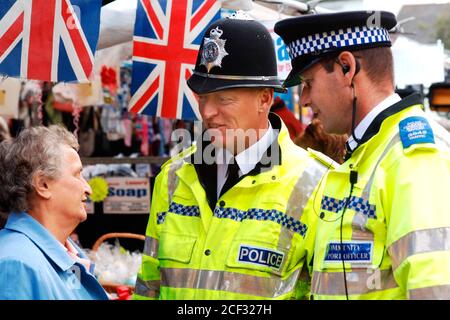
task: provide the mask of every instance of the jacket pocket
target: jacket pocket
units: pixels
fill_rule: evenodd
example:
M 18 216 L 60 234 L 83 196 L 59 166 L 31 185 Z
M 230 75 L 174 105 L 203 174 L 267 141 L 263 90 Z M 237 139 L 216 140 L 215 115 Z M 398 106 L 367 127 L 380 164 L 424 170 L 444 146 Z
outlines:
M 161 260 L 170 260 L 182 263 L 188 264 L 191 260 L 194 248 L 197 238 L 192 236 L 182 235 L 163 232 L 160 237 L 158 252 L 158 258 Z

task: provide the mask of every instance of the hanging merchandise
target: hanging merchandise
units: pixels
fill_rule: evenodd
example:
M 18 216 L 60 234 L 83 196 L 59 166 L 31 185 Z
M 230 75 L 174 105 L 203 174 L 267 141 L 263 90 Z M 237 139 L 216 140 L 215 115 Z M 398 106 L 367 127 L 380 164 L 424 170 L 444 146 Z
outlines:
M 76 101 L 79 105 L 83 107 L 90 106 L 101 106 L 103 103 L 103 95 L 101 83 L 101 77 L 98 75 L 94 75 L 89 83 L 75 84 L 68 84 L 72 89 L 74 93 Z
M 161 118 L 155 117 L 149 117 L 150 124 L 149 125 L 149 140 L 151 144 L 150 153 L 153 156 L 159 156 L 160 150 L 161 137 L 159 123 L 159 119 Z
M 131 97 L 130 95 L 131 75 L 131 61 L 127 60 L 122 63 L 120 70 L 120 87 L 118 91 L 118 100 L 121 107 L 124 111 L 127 110 L 128 105 Z
M 109 139 L 108 141 L 107 135 L 103 128 L 101 124 L 100 114 L 100 110 L 96 110 L 94 113 L 94 119 L 95 141 L 95 145 L 94 152 L 92 156 L 104 157 L 113 156 L 111 149 L 111 145 Z
M 79 152 L 82 157 L 104 157 L 113 156 L 111 149 L 111 145 L 106 133 L 103 130 L 100 119 L 98 107 L 87 107 L 83 109 L 80 121 L 80 131 L 78 135 L 80 146 Z
M 67 84 L 63 83 L 58 83 L 52 88 L 52 92 L 54 97 L 54 102 L 53 107 L 57 110 L 64 112 L 73 112 L 74 106 L 75 94 L 72 87 Z
M 132 121 L 130 118 L 130 114 L 127 113 L 123 115 L 122 121 L 125 132 L 124 143 L 126 147 L 131 147 L 132 145 L 133 125 Z
M 100 177 L 94 177 L 87 182 L 90 186 L 92 190 L 92 194 L 90 196 L 91 201 L 96 202 L 102 202 L 108 195 L 108 183 L 104 178 Z
M 98 106 L 103 104 L 103 96 L 100 76 L 95 75 L 90 83 L 77 84 L 61 83 L 56 84 L 53 88 L 52 91 L 54 95 L 54 108 L 64 112 L 73 112 L 74 105 L 76 104 L 82 107 L 89 106 Z
M 161 156 L 165 156 L 167 155 L 165 151 L 165 145 L 167 140 L 166 140 L 164 123 L 164 119 L 160 118 L 159 120 L 158 118 L 158 123 L 160 136 L 159 153 L 158 155 Z
M 42 83 L 39 81 L 33 81 L 25 81 L 22 88 L 21 97 L 22 105 L 19 111 L 19 118 L 23 119 L 25 123 L 25 127 L 35 126 L 43 124 L 43 114 L 42 91 Z
M 101 123 L 103 131 L 105 132 L 109 141 L 116 141 L 120 139 L 125 139 L 125 130 L 122 119 L 121 109 L 117 101 L 113 104 L 108 104 L 104 105 L 101 109 Z
M 140 151 L 142 155 L 147 156 L 149 155 L 149 143 L 148 124 L 148 118 L 145 114 L 141 119 L 142 125 L 142 139 L 141 144 Z
M 21 81 L 17 79 L 11 78 L 4 78 L 0 80 L 0 116 L 11 117 L 17 119 L 19 115 L 19 104 L 21 85 Z
M 63 123 L 63 116 L 61 111 L 55 108 L 54 94 L 53 93 L 51 88 L 50 92 L 47 96 L 47 98 L 45 102 L 44 109 L 47 116 L 47 125 L 55 124 L 59 124 Z
M 115 96 L 117 95 L 118 85 L 117 71 L 112 67 L 110 67 L 103 65 L 101 71 L 101 80 L 104 99 L 104 103 L 107 104 L 112 104 L 115 100 Z
M 78 134 L 78 139 L 80 147 L 79 152 L 80 156 L 87 157 L 91 156 L 94 152 L 95 146 L 95 141 L 96 133 L 94 127 L 94 107 L 86 107 L 82 113 L 81 121 L 80 126 L 80 131 Z
M 78 136 L 79 127 L 80 115 L 82 108 L 80 105 L 76 104 L 74 104 L 74 107 L 72 112 L 74 129 L 73 135 Z
M 135 115 L 134 122 L 135 126 L 134 129 L 135 137 L 138 142 L 140 142 L 139 147 L 139 152 L 143 153 L 142 152 L 142 151 L 146 152 L 144 144 L 145 144 L 144 139 L 144 122 L 146 123 L 145 125 L 147 131 L 148 129 L 148 122 L 144 119 L 144 115 Z

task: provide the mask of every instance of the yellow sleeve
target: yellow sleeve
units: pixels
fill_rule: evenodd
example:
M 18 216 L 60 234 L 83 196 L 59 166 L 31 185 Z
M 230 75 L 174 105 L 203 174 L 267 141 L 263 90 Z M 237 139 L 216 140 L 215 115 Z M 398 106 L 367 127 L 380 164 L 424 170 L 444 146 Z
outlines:
M 159 299 L 160 281 L 160 272 L 158 256 L 159 238 L 160 224 L 158 224 L 158 220 L 164 219 L 169 207 L 168 192 L 168 170 L 170 166 L 168 163 L 167 165 L 163 166 L 162 170 L 155 180 L 155 184 L 153 189 L 153 193 L 149 219 L 146 231 L 146 236 L 143 255 L 142 256 L 142 263 L 137 278 L 133 299 L 137 300 L 152 299 Z
M 385 182 L 383 207 L 386 212 L 387 232 L 386 243 L 396 281 L 409 299 L 450 299 L 450 211 L 448 201 L 450 186 L 450 155 L 444 152 L 440 152 L 435 149 L 418 149 L 396 160 L 385 172 Z

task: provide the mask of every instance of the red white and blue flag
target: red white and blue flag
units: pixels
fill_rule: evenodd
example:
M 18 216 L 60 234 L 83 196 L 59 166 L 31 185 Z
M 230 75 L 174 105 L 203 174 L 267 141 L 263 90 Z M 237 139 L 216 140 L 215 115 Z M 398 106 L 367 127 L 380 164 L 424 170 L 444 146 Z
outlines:
M 101 0 L 0 0 L 0 74 L 27 79 L 43 80 L 56 82 L 60 81 L 73 82 L 87 82 L 92 72 L 95 52 L 98 40 L 99 32 Z
M 131 92 L 132 96 L 129 107 L 130 112 L 144 114 L 167 118 L 186 119 L 196 120 L 200 118 L 197 102 L 193 93 L 187 86 L 186 81 L 191 75 L 204 32 L 210 23 L 220 18 L 221 1 L 211 0 L 138 0 L 138 5 L 135 25 Z

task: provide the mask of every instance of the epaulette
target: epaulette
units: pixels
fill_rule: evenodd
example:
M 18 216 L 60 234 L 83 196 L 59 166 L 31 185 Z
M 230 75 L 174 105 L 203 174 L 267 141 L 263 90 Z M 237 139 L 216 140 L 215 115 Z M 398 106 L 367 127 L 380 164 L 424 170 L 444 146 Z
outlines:
M 181 161 L 187 157 L 188 157 L 193 153 L 196 151 L 196 146 L 194 145 L 191 146 L 183 150 L 177 154 L 173 156 L 161 166 L 161 171 L 167 166 L 174 162 Z
M 326 155 L 318 151 L 314 150 L 310 148 L 307 148 L 308 153 L 315 159 L 319 161 L 322 164 L 328 169 L 334 169 L 340 165 L 332 159 Z

